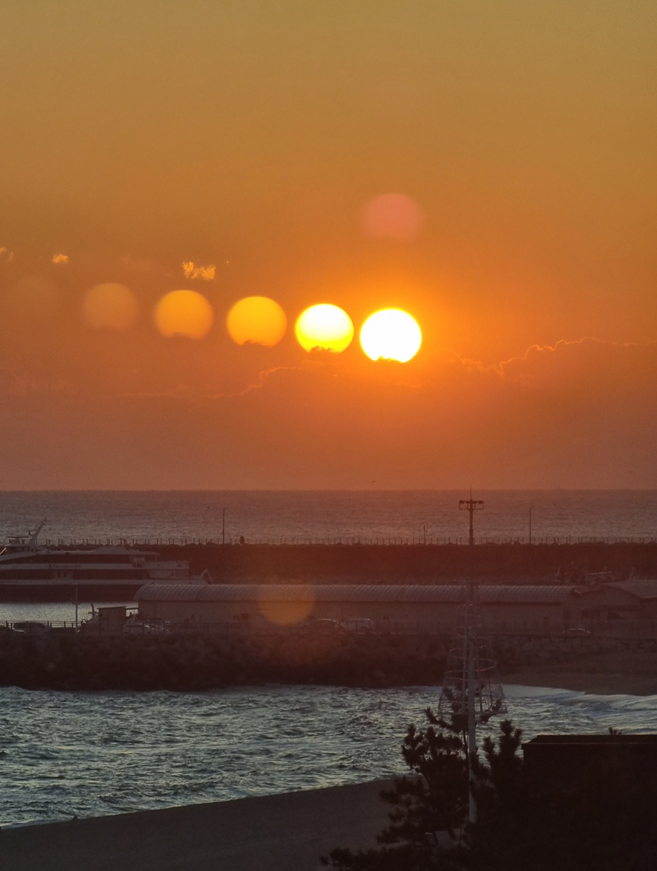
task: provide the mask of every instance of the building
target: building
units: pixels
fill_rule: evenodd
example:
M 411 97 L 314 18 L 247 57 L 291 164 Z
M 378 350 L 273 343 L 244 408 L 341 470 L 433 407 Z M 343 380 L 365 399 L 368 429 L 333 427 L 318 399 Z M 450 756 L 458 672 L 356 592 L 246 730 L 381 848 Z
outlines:
M 312 584 L 287 584 L 150 585 L 139 589 L 136 598 L 143 619 L 160 618 L 174 623 L 207 625 L 244 624 L 256 627 L 309 625 L 316 620 L 332 621 L 371 620 L 379 630 L 451 632 L 460 616 L 466 590 L 462 584 L 442 585 Z M 480 612 L 486 627 L 492 631 L 546 633 L 563 631 L 570 623 L 575 591 L 566 586 L 484 585 L 479 587 Z
M 577 602 L 574 606 L 573 619 L 586 626 L 601 629 L 622 623 L 635 623 L 657 621 L 657 579 L 636 579 L 625 581 L 604 583 L 598 586 L 581 588 L 578 593 Z

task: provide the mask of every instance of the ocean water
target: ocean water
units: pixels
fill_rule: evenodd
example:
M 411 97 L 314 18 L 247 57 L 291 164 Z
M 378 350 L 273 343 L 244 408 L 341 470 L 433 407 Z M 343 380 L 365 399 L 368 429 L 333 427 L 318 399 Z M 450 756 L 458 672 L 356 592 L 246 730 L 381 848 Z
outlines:
M 198 693 L 61 693 L 0 688 L 0 826 L 102 815 L 350 783 L 404 773 L 399 748 L 409 722 L 424 724 L 423 709 L 437 705 L 440 688 L 362 689 L 326 687 L 269 686 Z M 567 691 L 511 686 L 506 688 L 510 717 L 523 728 L 525 739 L 544 732 L 606 732 L 610 726 L 629 732 L 655 731 L 657 727 L 657 697 L 597 696 Z
M 41 539 L 54 541 L 163 541 L 222 540 L 222 527 L 227 541 L 236 541 L 242 536 L 249 542 L 360 541 L 466 541 L 468 513 L 459 509 L 458 500 L 469 497 L 467 491 L 371 491 L 300 491 L 4 492 L 0 501 L 0 541 L 11 535 L 22 534 L 47 518 Z M 657 537 L 657 491 L 483 491 L 472 494 L 486 503 L 476 516 L 477 541 L 527 541 L 531 508 L 533 541 L 561 539 L 653 539 Z

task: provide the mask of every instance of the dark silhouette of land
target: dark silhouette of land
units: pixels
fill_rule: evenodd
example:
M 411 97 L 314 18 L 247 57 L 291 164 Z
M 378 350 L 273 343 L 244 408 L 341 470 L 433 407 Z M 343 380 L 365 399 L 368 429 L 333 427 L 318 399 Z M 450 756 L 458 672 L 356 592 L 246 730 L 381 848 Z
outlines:
M 468 571 L 468 547 L 464 544 L 423 544 L 409 539 L 405 544 L 267 544 L 222 545 L 208 544 L 157 546 L 164 559 L 190 559 L 194 570 L 208 569 L 216 581 L 227 582 L 248 579 L 301 579 L 318 581 L 353 578 L 354 582 L 376 581 L 380 583 L 442 583 L 450 579 L 466 578 Z M 473 554 L 473 570 L 476 576 L 490 583 L 499 578 L 510 584 L 515 577 L 521 582 L 550 582 L 557 578 L 570 583 L 579 583 L 591 573 L 610 571 L 616 576 L 625 577 L 633 570 L 640 576 L 657 576 L 657 542 L 565 542 L 556 543 L 523 544 L 519 543 L 477 543 Z

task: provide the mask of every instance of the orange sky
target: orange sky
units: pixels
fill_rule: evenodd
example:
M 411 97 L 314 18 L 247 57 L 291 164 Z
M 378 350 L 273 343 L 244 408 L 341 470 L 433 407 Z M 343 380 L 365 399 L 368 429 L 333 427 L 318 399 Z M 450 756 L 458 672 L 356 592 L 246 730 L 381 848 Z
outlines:
M 657 99 L 656 6 L 648 0 L 444 2 L 437 0 L 278 0 L 84 2 L 80 0 L 5 0 L 0 17 L 0 425 L 0 488 L 593 487 L 657 487 L 654 441 L 657 399 Z M 292 325 L 304 307 L 324 301 L 343 306 L 359 328 L 367 314 L 386 305 L 404 308 L 417 317 L 425 338 L 418 358 L 405 366 L 368 362 L 356 344 L 334 360 L 312 359 L 295 342 Z M 224 320 L 233 302 L 250 295 L 270 295 L 285 308 L 291 327 L 276 348 L 236 347 L 226 335 Z M 154 329 L 153 308 L 172 289 L 197 289 L 215 308 L 214 328 L 202 340 L 166 339 Z M 133 291 L 140 306 L 134 326 L 124 332 L 90 327 L 82 317 L 85 294 L 101 282 L 121 282 Z M 373 238 L 364 231 L 363 211 L 373 196 L 402 193 L 417 202 L 424 220 L 413 238 Z M 182 267 L 215 266 L 211 281 Z

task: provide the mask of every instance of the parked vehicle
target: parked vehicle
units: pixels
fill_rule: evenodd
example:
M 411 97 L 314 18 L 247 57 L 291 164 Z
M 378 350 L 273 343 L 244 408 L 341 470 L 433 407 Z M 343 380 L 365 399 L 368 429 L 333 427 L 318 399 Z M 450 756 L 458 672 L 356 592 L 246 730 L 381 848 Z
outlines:
M 373 620 L 368 618 L 353 618 L 342 621 L 340 625 L 345 631 L 353 633 L 363 633 L 375 631 L 375 624 Z
M 43 635 L 49 632 L 49 626 L 45 623 L 34 621 L 21 621 L 13 624 L 14 631 L 29 635 Z

